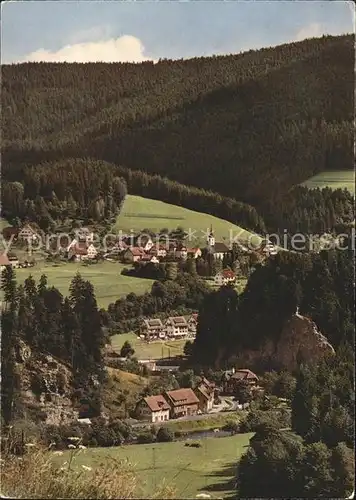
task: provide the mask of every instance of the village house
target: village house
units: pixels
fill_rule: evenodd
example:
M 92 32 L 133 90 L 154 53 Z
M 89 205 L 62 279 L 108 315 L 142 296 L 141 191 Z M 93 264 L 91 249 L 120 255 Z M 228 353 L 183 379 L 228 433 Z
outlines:
M 8 259 L 10 264 L 13 268 L 19 268 L 20 266 L 19 260 L 17 256 L 14 254 L 9 253 L 8 255 Z
M 146 256 L 146 253 L 144 249 L 140 247 L 129 247 L 123 254 L 123 260 L 126 262 L 137 262 L 141 261 L 142 258 Z
M 137 418 L 142 419 L 148 420 L 153 423 L 158 422 L 163 422 L 169 420 L 170 410 L 170 406 L 162 394 L 155 396 L 150 396 L 143 398 L 137 403 L 135 411 Z
M 86 228 L 75 229 L 75 239 L 78 241 L 85 241 L 89 244 L 94 242 L 94 234 L 90 229 Z
M 125 242 L 128 243 L 130 247 L 137 247 L 141 248 L 145 251 L 143 252 L 148 252 L 154 245 L 152 238 L 148 235 L 145 234 L 134 236 L 128 238 L 128 241 Z
M 165 325 L 168 337 L 177 338 L 182 338 L 187 336 L 188 334 L 188 324 L 186 318 L 183 316 L 180 316 L 176 317 L 169 317 L 166 322 Z
M 170 415 L 171 418 L 177 418 L 185 416 L 192 416 L 197 414 L 199 407 L 199 400 L 193 390 L 189 388 L 185 388 L 165 392 L 165 396 L 167 401 L 171 408 Z
M 163 245 L 156 246 L 155 244 L 147 253 L 150 255 L 155 256 L 158 258 L 165 258 L 167 255 L 167 248 Z
M 199 400 L 199 409 L 204 413 L 208 413 L 213 407 L 215 395 L 215 384 L 211 383 L 204 377 L 199 385 L 195 388 L 194 392 Z
M 234 394 L 238 388 L 239 384 L 243 383 L 247 384 L 250 388 L 257 386 L 259 380 L 256 374 L 254 374 L 251 370 L 247 369 L 243 369 L 235 370 L 233 370 L 225 372 L 223 376 L 223 392 L 226 394 Z
M 236 276 L 235 274 L 232 270 L 226 269 L 216 274 L 215 278 L 214 276 L 214 281 L 215 285 L 219 286 L 234 285 L 236 281 Z
M 23 226 L 23 228 L 19 231 L 18 236 L 18 238 L 25 241 L 33 241 L 33 242 L 39 239 L 39 236 L 36 230 L 32 228 L 30 224 L 27 224 Z
M 4 253 L 2 254 L 0 254 L 0 271 L 2 272 L 6 267 L 11 265 L 7 255 Z
M 166 331 L 162 322 L 160 319 L 144 319 L 141 325 L 140 332 L 147 340 L 149 340 L 157 338 L 161 338 L 161 339 L 166 337 Z
M 149 263 L 153 263 L 157 264 L 159 263 L 159 259 L 154 255 L 150 255 L 146 254 L 141 258 L 141 261 L 139 262 Z
M 69 247 L 68 256 L 68 260 L 80 261 L 85 260 L 90 260 L 96 257 L 98 253 L 96 249 L 93 244 L 88 244 L 85 242 L 78 242 L 74 245 Z
M 188 332 L 190 336 L 195 336 L 196 334 L 197 327 L 198 321 L 198 315 L 197 313 L 193 313 L 187 320 L 188 326 Z
M 212 227 L 211 228 L 210 232 L 207 238 L 207 249 L 208 253 L 213 254 L 215 260 L 216 259 L 223 260 L 225 256 L 229 254 L 230 250 L 225 244 L 226 243 L 216 242 L 215 239 Z
M 187 251 L 187 256 L 191 258 L 198 259 L 196 258 L 201 257 L 202 253 L 201 249 L 199 248 L 188 248 Z

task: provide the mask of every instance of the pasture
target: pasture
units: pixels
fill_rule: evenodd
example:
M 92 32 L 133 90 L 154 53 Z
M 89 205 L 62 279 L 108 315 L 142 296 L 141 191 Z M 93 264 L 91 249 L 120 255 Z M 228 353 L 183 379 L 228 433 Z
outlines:
M 180 226 L 186 231 L 191 231 L 192 236 L 186 240 L 189 247 L 206 246 L 206 232 L 213 226 L 216 241 L 229 244 L 230 238 L 230 229 L 233 237 L 240 235 L 241 241 L 245 241 L 250 237 L 258 243 L 259 237 L 229 222 L 211 215 L 191 210 L 178 206 L 169 204 L 164 202 L 132 195 L 128 195 L 125 200 L 123 208 L 114 227 L 114 231 L 136 232 L 148 229 L 157 234 L 161 229 L 165 228 L 169 230 L 173 230 Z
M 353 170 L 343 170 L 341 171 L 328 171 L 322 172 L 314 176 L 302 183 L 302 185 L 307 187 L 310 189 L 329 187 L 332 189 L 348 189 L 354 196 L 355 192 L 355 174 Z
M 118 334 L 111 337 L 111 345 L 115 350 L 120 351 L 121 348 L 125 341 L 129 341 L 135 351 L 135 357 L 140 360 L 149 359 L 156 359 L 170 357 L 174 357 L 183 354 L 183 349 L 187 339 L 173 340 L 159 340 L 148 343 L 140 339 L 133 333 L 126 333 L 124 334 Z
M 234 493 L 234 479 L 237 463 L 242 454 L 246 452 L 252 433 L 215 438 L 208 438 L 200 440 L 201 448 L 186 447 L 183 442 L 157 443 L 146 445 L 131 445 L 109 448 L 94 448 L 85 450 L 77 455 L 74 462 L 74 467 L 88 466 L 94 468 L 96 464 L 104 463 L 109 459 L 123 460 L 127 459 L 133 465 L 138 478 L 139 489 L 136 493 L 136 498 L 146 498 L 154 493 L 157 487 L 164 482 L 175 488 L 175 499 L 193 499 L 200 493 L 206 493 L 212 498 L 229 498 Z M 56 457 L 56 462 L 61 463 L 68 459 L 70 452 L 66 452 L 61 458 Z
M 50 264 L 41 264 L 28 269 L 16 269 L 16 276 L 19 283 L 22 282 L 31 274 L 37 282 L 42 274 L 46 274 L 48 279 L 48 284 L 57 288 L 64 296 L 68 295 L 70 283 L 77 272 L 81 273 L 82 278 L 88 280 L 93 284 L 98 306 L 104 308 L 118 299 L 132 292 L 139 295 L 151 290 L 154 280 L 125 276 L 120 274 L 123 268 L 128 267 L 123 264 L 104 261 L 100 263 L 87 265 L 80 263 L 74 263 L 70 262 L 56 265 Z

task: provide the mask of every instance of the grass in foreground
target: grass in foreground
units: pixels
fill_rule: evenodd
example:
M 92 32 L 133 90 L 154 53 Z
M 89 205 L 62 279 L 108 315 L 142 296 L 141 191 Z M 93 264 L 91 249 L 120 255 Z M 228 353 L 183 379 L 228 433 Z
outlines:
M 174 498 L 181 499 L 195 498 L 199 493 L 204 492 L 210 494 L 212 498 L 227 498 L 233 491 L 234 477 L 237 463 L 242 454 L 246 452 L 252 433 L 220 438 L 209 438 L 198 441 L 202 444 L 201 448 L 186 447 L 183 442 L 161 443 L 146 445 L 131 445 L 124 447 L 87 449 L 84 453 L 80 454 L 77 461 L 79 468 L 83 465 L 95 468 L 102 463 L 108 463 L 113 458 L 118 461 L 123 460 L 127 463 L 132 463 L 140 484 L 140 498 L 150 498 L 160 484 L 167 484 L 175 490 Z M 65 452 L 61 459 L 68 460 L 69 452 Z
M 302 183 L 302 184 L 310 189 L 329 187 L 333 189 L 346 189 L 354 195 L 355 193 L 355 175 L 353 170 L 346 170 L 342 171 L 328 171 L 322 172 L 314 176 Z
M 54 499 L 62 498 L 75 499 L 128 499 L 137 498 L 140 482 L 133 467 L 125 460 L 112 456 L 107 458 L 104 463 L 98 464 L 91 468 L 77 462 L 79 450 L 66 454 L 66 458 L 55 463 L 52 454 L 40 449 L 26 453 L 22 458 L 7 456 L 2 458 L 1 477 L 1 493 L 11 498 L 32 498 L 37 499 L 41 498 Z M 146 498 L 175 498 L 173 488 L 159 486 L 154 494 Z
M 196 431 L 208 431 L 212 429 L 224 427 L 228 422 L 235 421 L 239 420 L 239 416 L 235 412 L 231 413 L 227 412 L 225 413 L 221 413 L 211 414 L 202 419 L 196 420 L 172 420 L 168 421 L 165 425 L 175 432 L 179 431 L 188 433 Z
M 128 195 L 125 200 L 123 208 L 114 227 L 115 232 L 121 230 L 124 232 L 141 231 L 144 229 L 148 229 L 156 233 L 165 228 L 172 230 L 180 226 L 185 230 L 196 231 L 192 240 L 188 241 L 188 245 L 192 247 L 201 245 L 206 246 L 206 232 L 212 224 L 216 240 L 228 243 L 230 239 L 230 229 L 233 236 L 240 234 L 242 240 L 246 241 L 247 238 L 253 234 L 229 222 L 207 214 L 186 209 L 182 207 L 155 200 L 132 195 Z M 253 240 L 259 241 L 259 237 L 255 235 Z
M 154 280 L 125 276 L 120 274 L 125 265 L 118 263 L 105 262 L 89 265 L 84 265 L 80 263 L 64 263 L 57 266 L 51 264 L 37 265 L 33 268 L 16 270 L 16 275 L 19 282 L 23 282 L 31 273 L 35 280 L 38 280 L 42 274 L 47 274 L 49 285 L 54 286 L 65 296 L 68 295 L 70 282 L 78 271 L 84 279 L 88 280 L 93 284 L 98 306 L 106 308 L 109 304 L 114 302 L 118 299 L 132 292 L 138 295 L 142 294 L 151 289 Z
M 128 333 L 124 334 L 118 334 L 111 337 L 111 343 L 113 348 L 119 352 L 125 341 L 129 341 L 135 351 L 134 356 L 140 359 L 157 359 L 182 355 L 186 339 L 161 341 L 160 340 L 148 343 L 140 339 L 133 333 Z

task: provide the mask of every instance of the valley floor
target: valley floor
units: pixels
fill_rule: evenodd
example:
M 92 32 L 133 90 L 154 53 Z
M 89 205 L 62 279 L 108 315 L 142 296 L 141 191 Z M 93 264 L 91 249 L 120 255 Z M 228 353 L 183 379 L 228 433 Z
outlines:
M 158 443 L 146 445 L 133 445 L 111 448 L 96 448 L 84 450 L 74 459 L 77 467 L 84 465 L 94 468 L 96 465 L 112 458 L 119 460 L 126 459 L 133 464 L 139 480 L 140 489 L 137 493 L 138 498 L 148 498 L 163 481 L 176 488 L 176 499 L 191 499 L 204 492 L 214 498 L 228 498 L 233 495 L 235 471 L 238 460 L 247 449 L 252 433 L 247 433 L 233 436 L 217 438 L 208 438 L 198 441 L 202 444 L 201 448 L 185 447 L 184 442 Z M 65 452 L 60 460 L 64 462 L 69 457 L 69 452 Z M 56 462 L 60 458 L 56 457 Z

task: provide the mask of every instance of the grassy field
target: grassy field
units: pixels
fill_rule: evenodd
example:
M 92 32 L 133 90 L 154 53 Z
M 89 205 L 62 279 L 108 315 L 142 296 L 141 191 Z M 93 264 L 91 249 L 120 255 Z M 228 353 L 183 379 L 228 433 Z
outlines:
M 239 420 L 242 414 L 243 416 L 243 412 L 241 409 L 241 413 L 237 416 L 237 412 L 230 413 L 224 412 L 209 415 L 204 418 L 197 420 L 171 420 L 165 425 L 170 428 L 174 432 L 186 432 L 188 433 L 196 431 L 206 431 L 217 428 L 221 429 L 223 427 L 229 422 Z
M 43 273 L 47 275 L 49 285 L 55 286 L 63 295 L 67 295 L 71 280 L 78 271 L 84 279 L 88 280 L 93 284 L 97 300 L 99 307 L 106 307 L 111 303 L 124 296 L 132 292 L 140 294 L 150 290 L 154 280 L 124 276 L 120 274 L 122 269 L 127 266 L 119 263 L 103 262 L 98 264 L 84 265 L 80 263 L 66 263 L 55 266 L 51 264 L 38 265 L 28 269 L 17 269 L 16 274 L 18 281 L 22 282 L 31 274 L 37 281 Z
M 231 229 L 233 237 L 241 233 L 241 240 L 245 241 L 252 234 L 229 222 L 210 215 L 186 209 L 179 206 L 173 205 L 159 201 L 136 196 L 128 195 L 125 200 L 123 208 L 117 220 L 114 230 L 126 232 L 148 229 L 154 232 L 158 232 L 164 228 L 171 230 L 175 229 L 179 226 L 183 227 L 188 233 L 188 230 L 195 231 L 194 236 L 187 244 L 192 247 L 202 245 L 206 245 L 206 232 L 212 224 L 216 241 L 229 243 Z M 259 241 L 259 237 L 255 236 L 253 240 Z
M 329 187 L 333 189 L 344 188 L 348 189 L 352 194 L 355 194 L 355 175 L 353 170 L 347 170 L 343 171 L 326 171 L 318 174 L 312 177 L 303 183 L 301 184 L 311 189 Z
M 127 333 L 125 334 L 118 334 L 111 337 L 112 347 L 116 350 L 120 350 L 124 342 L 128 340 L 135 350 L 135 356 L 139 359 L 156 359 L 164 357 L 174 357 L 183 354 L 183 349 L 187 339 L 183 339 L 172 341 L 157 341 L 149 343 L 137 338 L 137 336 L 133 333 Z
M 184 447 L 184 442 L 158 443 L 147 445 L 133 445 L 111 448 L 97 448 L 89 449 L 78 455 L 75 461 L 76 467 L 84 465 L 94 468 L 96 464 L 103 463 L 112 457 L 119 460 L 127 459 L 133 464 L 140 481 L 140 491 L 137 491 L 137 498 L 147 498 L 164 479 L 166 483 L 176 486 L 176 499 L 187 499 L 194 498 L 200 493 L 205 492 L 213 498 L 228 498 L 233 492 L 234 477 L 237 463 L 242 454 L 246 452 L 252 433 L 220 438 L 208 438 L 200 441 L 203 447 L 199 448 Z M 56 462 L 67 460 L 69 453 L 66 452 L 59 460 L 56 456 Z

